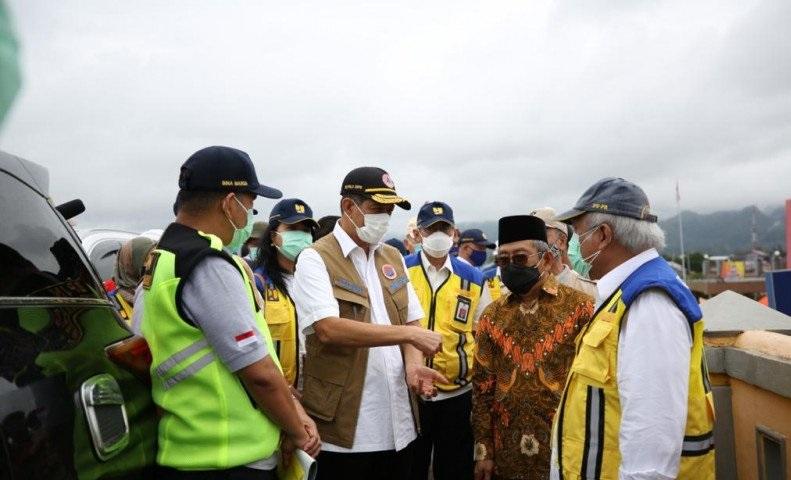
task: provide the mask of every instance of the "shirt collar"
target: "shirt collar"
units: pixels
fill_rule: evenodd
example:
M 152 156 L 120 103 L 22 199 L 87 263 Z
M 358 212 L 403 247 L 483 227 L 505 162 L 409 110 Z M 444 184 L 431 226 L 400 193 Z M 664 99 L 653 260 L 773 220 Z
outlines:
M 344 257 L 348 258 L 350 254 L 355 248 L 359 248 L 364 254 L 365 252 L 354 241 L 341 226 L 339 220 L 333 229 L 333 234 L 339 243 Z M 371 246 L 370 252 L 373 253 L 380 247 L 381 243 Z
M 628 277 L 641 266 L 649 261 L 658 257 L 659 255 L 656 249 L 651 248 L 631 258 L 618 266 L 606 274 L 596 282 L 597 292 L 596 307 L 599 307 Z
M 421 250 L 420 253 L 421 262 L 425 270 L 434 269 L 433 265 L 429 261 L 425 252 Z M 445 262 L 441 268 L 436 271 L 441 271 L 446 268 L 450 273 L 453 273 L 453 269 L 451 261 L 451 256 L 447 254 Z

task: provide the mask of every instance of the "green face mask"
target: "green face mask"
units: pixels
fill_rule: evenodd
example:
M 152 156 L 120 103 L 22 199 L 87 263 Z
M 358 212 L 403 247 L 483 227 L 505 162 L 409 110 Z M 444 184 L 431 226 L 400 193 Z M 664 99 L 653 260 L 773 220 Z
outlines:
M 299 253 L 313 243 L 312 235 L 308 232 L 296 230 L 289 230 L 291 231 L 277 232 L 277 233 L 282 239 L 282 245 L 277 247 L 280 253 L 284 255 L 289 261 L 294 261 Z
M 570 240 L 568 248 L 568 256 L 574 270 L 583 277 L 588 278 L 591 265 L 582 258 L 580 248 L 579 236 L 575 233 Z
M 234 229 L 234 234 L 230 243 L 226 246 L 232 253 L 237 254 L 239 253 L 243 244 L 251 237 L 254 220 L 253 215 L 253 209 L 248 209 L 239 201 L 237 197 L 234 197 L 237 203 L 246 211 L 247 217 L 246 225 L 240 228 L 235 225 L 228 215 L 225 216 Z

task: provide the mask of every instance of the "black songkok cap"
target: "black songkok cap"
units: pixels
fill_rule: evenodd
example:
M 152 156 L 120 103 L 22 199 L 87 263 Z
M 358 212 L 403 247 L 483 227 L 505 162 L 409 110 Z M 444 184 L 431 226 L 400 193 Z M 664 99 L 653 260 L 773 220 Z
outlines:
M 536 216 L 526 215 L 517 215 L 500 218 L 499 223 L 499 233 L 498 244 L 501 246 L 505 244 L 526 240 L 537 240 L 547 242 L 545 222 Z

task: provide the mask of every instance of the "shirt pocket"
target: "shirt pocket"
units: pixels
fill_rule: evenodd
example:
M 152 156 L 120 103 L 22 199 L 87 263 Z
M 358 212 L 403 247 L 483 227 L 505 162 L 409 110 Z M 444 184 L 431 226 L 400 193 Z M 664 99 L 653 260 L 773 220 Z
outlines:
M 473 307 L 473 300 L 472 293 L 467 290 L 458 289 L 453 295 L 449 296 L 446 302 L 446 306 L 449 317 L 448 327 L 452 332 L 461 333 L 468 333 L 472 332 L 474 314 Z
M 599 321 L 593 324 L 582 338 L 579 350 L 572 364 L 571 371 L 584 376 L 602 385 L 608 383 L 612 377 L 612 373 L 610 367 L 610 353 L 608 348 L 608 342 L 605 341 L 612 332 L 615 326 L 611 323 Z

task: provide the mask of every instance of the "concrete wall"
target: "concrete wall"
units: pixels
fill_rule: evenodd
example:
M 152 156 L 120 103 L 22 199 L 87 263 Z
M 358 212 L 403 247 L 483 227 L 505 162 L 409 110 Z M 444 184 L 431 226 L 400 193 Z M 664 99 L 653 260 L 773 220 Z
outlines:
M 706 359 L 710 372 L 717 413 L 717 423 L 715 429 L 715 442 L 717 450 L 717 480 L 758 480 L 757 428 L 761 427 L 781 436 L 785 441 L 786 467 L 786 478 L 791 480 L 791 337 L 769 332 L 746 332 L 737 337 L 733 343 L 708 344 L 706 348 Z
M 734 438 L 738 478 L 744 480 L 759 479 L 756 446 L 756 427 L 764 426 L 785 436 L 788 440 L 786 444 L 786 457 L 791 460 L 791 399 L 773 393 L 737 379 L 731 379 L 731 395 L 733 418 Z M 786 476 L 791 480 L 791 462 L 786 465 Z

